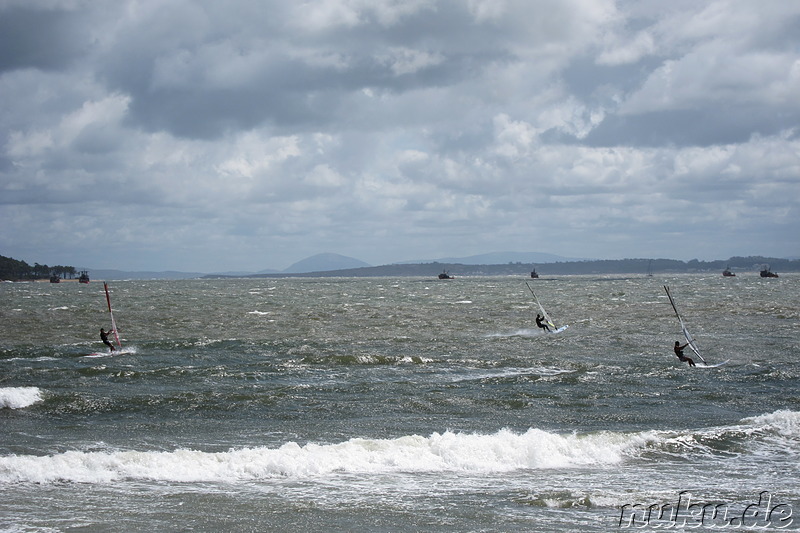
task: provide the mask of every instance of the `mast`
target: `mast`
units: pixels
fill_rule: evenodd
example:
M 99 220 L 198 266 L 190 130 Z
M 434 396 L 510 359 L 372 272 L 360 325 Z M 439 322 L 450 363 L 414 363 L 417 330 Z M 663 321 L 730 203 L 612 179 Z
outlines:
M 111 319 L 112 329 L 116 343 L 119 349 L 121 349 L 121 344 L 113 314 L 107 282 L 103 282 L 107 304 Z
M 674 311 L 678 319 L 683 333 L 691 350 L 705 363 L 707 364 L 706 360 L 702 356 L 699 351 L 692 336 L 685 325 L 675 303 L 668 286 L 665 285 L 664 288 L 667 294 Z

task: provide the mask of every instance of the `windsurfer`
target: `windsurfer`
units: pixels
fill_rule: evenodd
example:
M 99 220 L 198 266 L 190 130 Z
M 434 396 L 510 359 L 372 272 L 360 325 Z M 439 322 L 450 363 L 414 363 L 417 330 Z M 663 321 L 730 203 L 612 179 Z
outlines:
M 684 355 L 683 349 L 689 345 L 689 343 L 681 345 L 679 341 L 675 341 L 674 350 L 675 353 L 681 362 L 688 362 L 689 366 L 692 367 L 696 366 L 692 359 Z
M 548 332 L 552 332 L 548 326 L 544 321 L 544 317 L 537 313 L 536 322 L 537 326 L 542 329 L 543 329 Z
M 114 347 L 108 339 L 107 335 L 110 333 L 113 333 L 113 329 L 107 332 L 102 328 L 101 327 L 100 333 L 100 337 L 104 344 L 106 345 L 110 348 L 111 352 L 115 351 Z

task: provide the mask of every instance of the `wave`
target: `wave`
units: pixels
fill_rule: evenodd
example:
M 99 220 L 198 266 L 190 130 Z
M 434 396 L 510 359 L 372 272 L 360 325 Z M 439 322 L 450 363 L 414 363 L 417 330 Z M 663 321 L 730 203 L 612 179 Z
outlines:
M 555 367 L 548 367 L 540 366 L 538 367 L 529 367 L 525 368 L 513 367 L 493 369 L 488 369 L 480 371 L 473 371 L 466 375 L 457 375 L 451 376 L 450 380 L 452 383 L 488 380 L 505 380 L 511 378 L 527 377 L 536 378 L 548 378 L 564 374 L 573 374 L 577 370 L 566 369 Z
M 304 478 L 342 474 L 440 473 L 447 472 L 475 475 L 542 469 L 609 468 L 627 461 L 643 460 L 655 450 L 661 460 L 664 454 L 675 454 L 688 447 L 682 457 L 695 456 L 701 447 L 725 455 L 729 452 L 731 438 L 741 440 L 737 447 L 751 450 L 755 444 L 782 436 L 796 449 L 800 433 L 800 412 L 780 411 L 772 414 L 743 420 L 741 425 L 675 433 L 652 430 L 632 433 L 606 431 L 587 434 L 560 434 L 533 428 L 521 434 L 505 429 L 492 434 L 435 433 L 428 437 L 413 435 L 390 439 L 355 438 L 336 444 L 298 444 L 292 441 L 277 448 L 260 447 L 214 452 L 180 449 L 172 451 L 72 451 L 50 456 L 8 456 L 0 458 L 0 483 L 30 482 L 49 483 L 64 481 L 92 483 L 110 483 L 123 480 L 141 480 L 179 482 L 236 482 L 280 478 Z
M 425 437 L 416 435 L 390 439 L 370 439 L 356 438 L 337 444 L 307 444 L 302 446 L 292 441 L 278 448 L 251 448 L 219 452 L 208 452 L 180 449 L 171 452 L 133 451 L 89 452 L 71 451 L 51 456 L 12 456 L 0 458 L 0 482 L 28 482 L 45 483 L 63 481 L 103 483 L 129 479 L 183 482 L 226 482 L 288 477 L 300 478 L 341 473 L 366 474 L 417 472 L 460 472 L 479 473 L 504 472 L 522 469 L 616 464 L 621 461 L 626 449 L 642 445 L 642 438 L 610 433 L 583 436 L 561 435 L 531 428 L 521 435 L 504 429 L 492 435 L 445 433 Z
M 0 388 L 0 409 L 6 408 L 13 409 L 19 409 L 27 407 L 43 400 L 40 389 L 36 387 L 12 387 L 8 388 Z
M 800 437 L 800 413 L 787 410 L 780 410 L 773 413 L 752 417 L 746 418 L 742 421 L 754 427 L 774 431 L 782 435 L 796 438 Z
M 544 331 L 538 328 L 523 328 L 516 330 L 507 332 L 503 332 L 491 333 L 485 335 L 485 337 L 490 338 L 494 337 L 499 338 L 522 337 L 527 337 L 540 336 L 544 334 Z

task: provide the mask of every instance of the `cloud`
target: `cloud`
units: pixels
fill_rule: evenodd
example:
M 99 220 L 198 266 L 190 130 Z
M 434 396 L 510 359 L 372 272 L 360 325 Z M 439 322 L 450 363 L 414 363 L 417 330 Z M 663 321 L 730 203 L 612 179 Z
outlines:
M 796 256 L 800 175 L 798 128 L 800 121 L 800 7 L 786 1 L 765 4 L 728 0 L 707 3 L 592 0 L 418 0 L 317 0 L 312 2 L 157 0 L 93 3 L 54 0 L 35 4 L 7 0 L 0 4 L 0 74 L 2 150 L 0 154 L 0 254 L 25 260 L 100 268 L 214 270 L 281 268 L 321 251 L 333 251 L 377 264 L 417 257 L 437 257 L 516 249 L 585 257 L 669 256 L 684 259 L 756 254 Z

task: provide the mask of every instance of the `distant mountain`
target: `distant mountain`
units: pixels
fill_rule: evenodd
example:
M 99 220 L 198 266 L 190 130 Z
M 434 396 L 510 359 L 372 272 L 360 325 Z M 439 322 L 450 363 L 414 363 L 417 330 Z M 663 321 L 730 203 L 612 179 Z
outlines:
M 302 260 L 295 263 L 283 271 L 285 273 L 297 273 L 320 272 L 336 270 L 371 267 L 369 264 L 354 258 L 332 253 L 321 253 Z
M 431 260 L 425 260 L 403 261 L 395 264 L 410 264 L 435 262 L 444 263 L 455 263 L 467 265 L 492 265 L 514 263 L 535 264 L 552 263 L 572 261 L 582 261 L 587 259 L 577 258 L 569 258 L 547 253 L 533 252 L 495 252 L 463 257 L 448 257 Z

